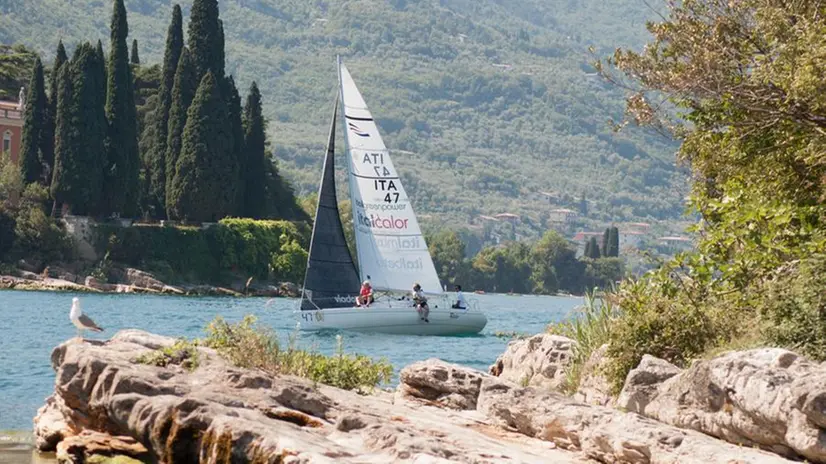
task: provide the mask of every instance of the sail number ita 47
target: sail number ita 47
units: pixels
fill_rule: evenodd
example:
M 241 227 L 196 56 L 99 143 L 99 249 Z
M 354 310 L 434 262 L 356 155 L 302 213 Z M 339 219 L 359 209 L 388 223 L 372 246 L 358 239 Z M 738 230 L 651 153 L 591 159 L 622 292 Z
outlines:
M 301 316 L 303 321 L 308 322 L 313 322 L 315 321 L 320 322 L 324 320 L 324 314 L 320 309 L 315 311 L 308 311 L 302 312 Z

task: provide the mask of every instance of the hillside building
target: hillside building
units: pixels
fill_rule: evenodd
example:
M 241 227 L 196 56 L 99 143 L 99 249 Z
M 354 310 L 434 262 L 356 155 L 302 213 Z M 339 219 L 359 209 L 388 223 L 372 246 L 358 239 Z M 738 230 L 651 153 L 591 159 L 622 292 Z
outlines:
M 0 152 L 9 154 L 12 162 L 17 163 L 19 157 L 22 144 L 22 131 L 24 122 L 23 115 L 23 102 L 5 101 L 0 99 Z

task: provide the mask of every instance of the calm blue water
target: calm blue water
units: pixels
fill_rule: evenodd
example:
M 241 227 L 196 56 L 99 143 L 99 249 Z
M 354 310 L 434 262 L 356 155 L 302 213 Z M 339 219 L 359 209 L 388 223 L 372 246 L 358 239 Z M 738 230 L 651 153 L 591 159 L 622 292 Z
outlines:
M 247 314 L 254 314 L 264 323 L 276 329 L 283 340 L 294 331 L 296 322 L 293 311 L 298 301 L 292 299 L 234 298 L 197 298 L 148 295 L 97 295 L 61 293 L 2 291 L 0 295 L 0 429 L 30 429 L 35 412 L 53 390 L 54 373 L 50 365 L 50 355 L 53 348 L 62 342 L 75 336 L 75 328 L 68 319 L 72 296 L 79 296 L 85 313 L 106 330 L 101 334 L 86 334 L 90 338 L 109 338 L 120 329 L 135 328 L 171 336 L 201 337 L 206 324 L 219 314 L 233 323 Z M 495 332 L 510 331 L 532 334 L 542 331 L 547 324 L 564 319 L 582 300 L 577 298 L 492 295 L 472 295 L 485 310 L 489 321 L 481 335 L 470 337 L 436 337 L 343 333 L 345 351 L 387 358 L 397 370 L 415 361 L 434 357 L 484 370 L 503 352 L 508 340 L 494 336 Z M 335 351 L 335 333 L 301 333 L 298 345 L 327 353 Z

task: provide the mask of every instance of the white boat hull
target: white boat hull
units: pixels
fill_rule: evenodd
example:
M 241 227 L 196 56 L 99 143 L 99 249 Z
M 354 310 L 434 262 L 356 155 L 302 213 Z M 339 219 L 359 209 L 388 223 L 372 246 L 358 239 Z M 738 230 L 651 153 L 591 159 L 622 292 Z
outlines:
M 428 318 L 429 322 L 421 320 L 419 314 L 409 301 L 390 303 L 378 301 L 366 308 L 329 308 L 298 312 L 299 329 L 303 331 L 344 330 L 363 332 L 414 335 L 458 335 L 479 333 L 487 325 L 487 319 L 484 313 L 475 309 L 449 309 L 441 305 L 431 307 Z

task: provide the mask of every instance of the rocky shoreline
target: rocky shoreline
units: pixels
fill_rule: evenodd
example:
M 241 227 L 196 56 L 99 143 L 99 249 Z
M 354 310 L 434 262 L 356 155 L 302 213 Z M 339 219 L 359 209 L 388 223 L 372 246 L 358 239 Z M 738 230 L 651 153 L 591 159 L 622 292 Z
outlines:
M 162 282 L 152 274 L 138 269 L 130 268 L 121 269 L 113 273 L 114 277 L 104 281 L 91 275 L 83 277 L 65 269 L 52 267 L 45 269 L 39 273 L 18 269 L 14 270 L 14 275 L 0 275 L 0 290 L 7 289 L 34 291 L 60 291 L 94 293 L 127 293 L 158 294 L 188 296 L 226 296 L 239 297 L 246 296 L 269 297 L 297 297 L 301 295 L 298 286 L 289 282 L 281 282 L 274 284 L 240 281 L 234 283 L 228 287 L 199 284 L 190 284 L 172 285 Z
M 51 360 L 56 373 L 55 391 L 34 419 L 37 449 L 56 452 L 61 462 L 86 462 L 91 455 L 123 455 L 150 462 L 288 462 L 292 463 L 361 462 L 583 463 L 782 463 L 805 458 L 810 462 L 826 463 L 826 368 L 785 350 L 765 349 L 729 353 L 682 370 L 649 356 L 629 376 L 619 398 L 611 398 L 598 368 L 604 354 L 596 353 L 579 391 L 572 397 L 558 392 L 574 341 L 544 334 L 513 342 L 487 373 L 433 359 L 415 363 L 402 369 L 396 390 L 360 394 L 289 376 L 274 376 L 230 365 L 212 349 L 198 347 L 198 366 L 192 371 L 174 363 L 162 368 L 135 362 L 141 354 L 174 344 L 174 339 L 126 329 L 105 342 L 72 339 L 54 349 Z

